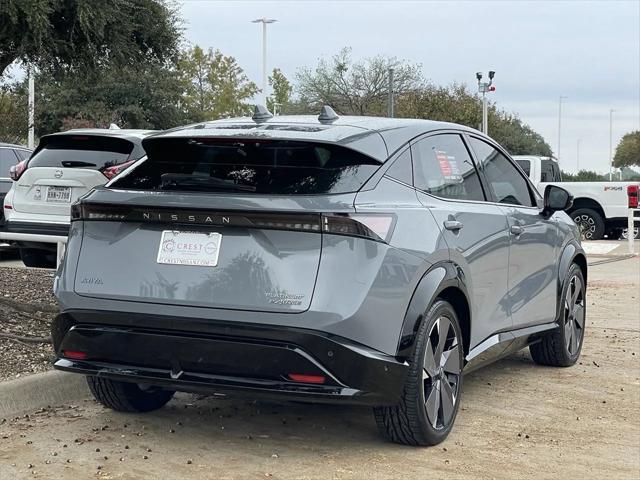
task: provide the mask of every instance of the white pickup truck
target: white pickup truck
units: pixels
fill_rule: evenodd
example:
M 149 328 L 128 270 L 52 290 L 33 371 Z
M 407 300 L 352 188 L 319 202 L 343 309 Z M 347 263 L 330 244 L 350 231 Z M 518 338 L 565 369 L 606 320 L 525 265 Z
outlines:
M 573 207 L 567 212 L 581 228 L 585 239 L 598 240 L 606 236 L 611 239 L 627 238 L 628 200 L 627 187 L 632 184 L 637 186 L 638 182 L 562 182 L 560 169 L 556 160 L 550 157 L 532 156 L 513 156 L 513 158 L 530 178 L 540 192 L 544 192 L 545 186 L 551 184 L 560 186 L 570 192 L 574 199 Z M 640 238 L 640 233 L 637 227 L 634 231 L 635 239 Z

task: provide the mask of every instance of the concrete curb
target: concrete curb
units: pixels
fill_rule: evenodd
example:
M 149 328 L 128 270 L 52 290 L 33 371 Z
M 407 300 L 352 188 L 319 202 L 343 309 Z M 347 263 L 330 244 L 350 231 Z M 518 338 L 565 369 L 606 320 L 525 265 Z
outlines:
M 9 418 L 45 407 L 69 403 L 76 403 L 91 396 L 84 376 L 56 371 L 50 371 L 40 374 L 36 374 L 21 378 L 0 383 L 0 418 Z

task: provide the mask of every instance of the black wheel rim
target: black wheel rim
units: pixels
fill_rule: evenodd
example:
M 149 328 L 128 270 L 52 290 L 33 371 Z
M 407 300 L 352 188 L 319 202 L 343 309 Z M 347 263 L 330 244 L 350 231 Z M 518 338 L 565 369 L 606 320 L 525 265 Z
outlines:
M 460 343 L 455 330 L 450 320 L 446 316 L 441 316 L 436 320 L 431 329 L 428 336 L 423 367 L 423 383 L 425 407 L 428 420 L 433 428 L 439 430 L 444 429 L 450 425 L 455 413 L 459 390 L 459 383 L 462 365 L 460 359 Z
M 578 226 L 580 230 L 581 234 L 584 239 L 592 239 L 596 230 L 596 226 L 595 221 L 591 216 L 585 214 L 574 217 L 574 221 Z
M 576 275 L 571 277 L 565 296 L 564 309 L 564 326 L 565 346 L 570 356 L 575 356 L 579 352 L 583 340 L 585 323 L 585 312 L 584 287 L 582 279 Z

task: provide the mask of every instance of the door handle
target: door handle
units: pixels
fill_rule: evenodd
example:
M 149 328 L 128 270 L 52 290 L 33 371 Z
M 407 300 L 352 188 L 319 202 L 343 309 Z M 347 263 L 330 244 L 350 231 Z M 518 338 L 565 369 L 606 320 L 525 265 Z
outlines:
M 455 220 L 446 220 L 445 222 L 444 220 L 444 225 L 445 229 L 452 231 L 458 231 L 464 227 L 463 223 Z
M 524 228 L 518 225 L 512 225 L 510 228 L 510 233 L 517 236 L 522 235 L 520 234 L 524 233 Z

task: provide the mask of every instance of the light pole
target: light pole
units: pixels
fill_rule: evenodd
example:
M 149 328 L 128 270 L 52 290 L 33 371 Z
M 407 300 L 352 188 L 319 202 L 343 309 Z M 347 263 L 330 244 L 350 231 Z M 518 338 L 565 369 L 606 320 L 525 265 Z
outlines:
M 27 145 L 30 149 L 34 149 L 34 130 L 35 124 L 34 115 L 35 105 L 34 99 L 35 95 L 34 80 L 34 71 L 33 67 L 29 66 L 28 69 L 28 140 Z
M 488 74 L 489 78 L 489 82 L 482 82 L 482 73 L 477 71 L 476 76 L 478 83 L 478 90 L 482 95 L 482 132 L 487 135 L 488 131 L 488 107 L 487 102 L 486 93 L 495 91 L 495 86 L 492 85 L 493 79 L 496 71 L 489 71 Z
M 579 165 L 580 155 L 580 144 L 581 140 L 577 138 L 576 160 L 577 162 L 577 173 L 579 173 L 580 169 L 580 163 Z
M 613 158 L 612 139 L 612 125 L 613 113 L 617 110 L 611 109 L 610 108 L 609 115 L 609 121 L 609 128 L 609 150 L 610 162 L 609 181 L 612 181 Z
M 568 98 L 567 96 L 561 95 L 559 96 L 558 107 L 558 143 L 557 156 L 558 166 L 560 163 L 560 156 L 561 136 L 561 126 L 562 114 L 561 116 L 562 110 L 562 100 Z
M 253 20 L 252 23 L 263 23 L 263 76 L 262 89 L 263 105 L 267 105 L 267 24 L 275 23 L 277 20 L 264 17 L 259 19 Z
M 388 72 L 388 117 L 393 118 L 394 116 L 395 105 L 394 104 L 394 69 L 389 67 Z

